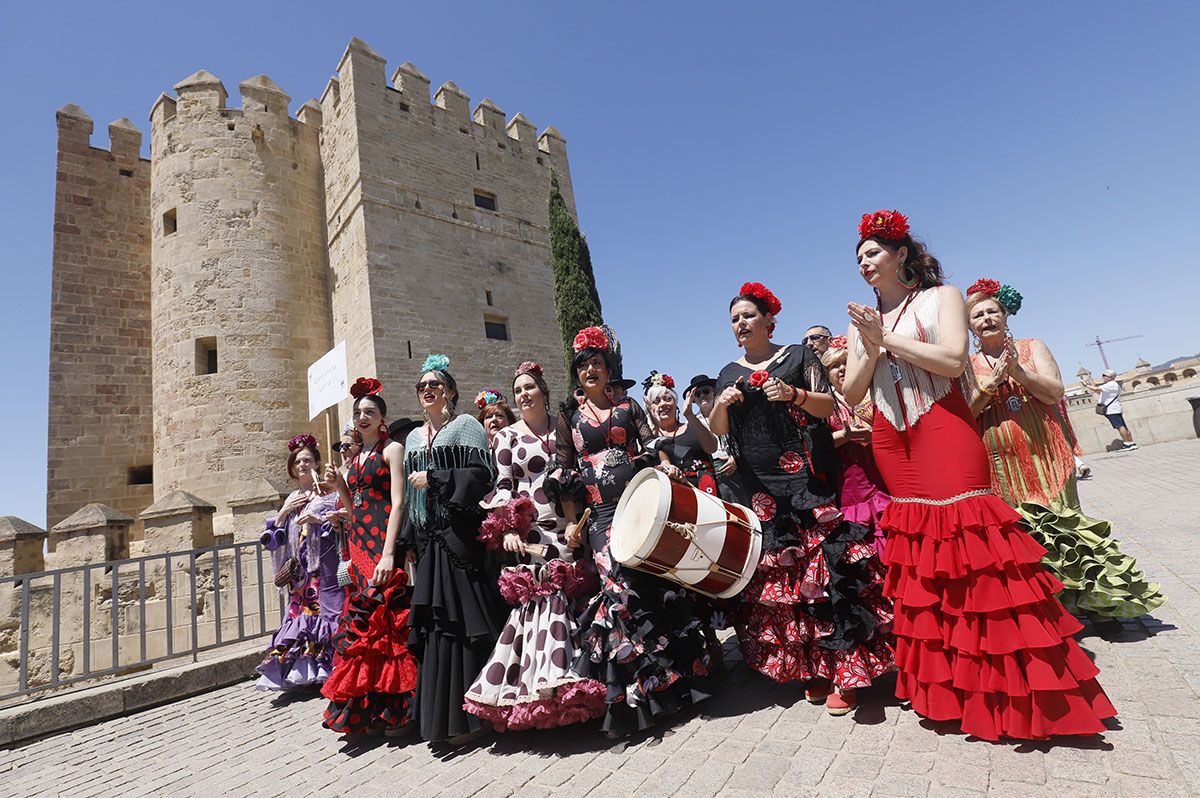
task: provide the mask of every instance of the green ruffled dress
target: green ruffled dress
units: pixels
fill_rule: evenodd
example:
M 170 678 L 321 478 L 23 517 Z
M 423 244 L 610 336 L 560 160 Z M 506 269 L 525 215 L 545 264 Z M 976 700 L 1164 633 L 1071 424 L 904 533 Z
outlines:
M 1089 517 L 1082 513 L 1075 477 L 1073 434 L 1060 405 L 1046 405 L 1010 378 L 978 418 L 990 459 L 993 490 L 1020 513 L 1029 532 L 1048 550 L 1042 562 L 1065 586 L 1058 599 L 1074 614 L 1089 613 L 1112 618 L 1132 618 L 1147 614 L 1167 601 L 1156 583 L 1148 582 L 1133 558 L 1121 552 L 1108 521 Z M 1018 360 L 1027 371 L 1036 372 L 1028 338 L 1017 341 Z M 981 378 L 992 374 L 991 364 L 983 354 L 973 355 L 974 372 Z

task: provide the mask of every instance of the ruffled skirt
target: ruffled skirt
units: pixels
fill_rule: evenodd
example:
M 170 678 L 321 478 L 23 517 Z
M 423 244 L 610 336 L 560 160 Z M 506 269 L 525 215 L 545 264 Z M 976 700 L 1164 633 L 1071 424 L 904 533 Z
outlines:
M 779 683 L 796 680 L 829 679 L 840 689 L 865 687 L 893 666 L 893 652 L 885 636 L 892 619 L 890 604 L 883 596 L 883 572 L 867 527 L 836 520 L 818 524 L 799 532 L 803 543 L 764 553 L 751 581 L 740 596 L 739 614 L 747 632 L 738 638 L 746 665 Z
M 417 683 L 417 661 L 406 646 L 409 615 L 407 578 L 403 571 L 397 571 L 382 590 L 372 586 L 352 590 L 333 642 L 335 654 L 333 671 L 322 687 L 322 694 L 330 702 L 324 714 L 324 726 L 338 733 L 349 734 L 396 729 L 408 721 L 410 700 Z
M 871 533 L 870 539 L 876 550 L 877 555 L 882 558 L 885 550 L 886 538 L 881 522 L 883 513 L 891 501 L 891 496 L 877 489 L 872 489 L 868 492 L 843 492 L 840 508 L 846 521 L 866 527 Z
M 1082 626 L 1053 596 L 1063 586 L 1038 563 L 1046 552 L 1020 526 L 1016 513 L 995 495 L 983 493 L 940 504 L 892 502 L 882 520 L 889 539 L 885 558 L 888 567 L 887 594 L 894 599 L 898 698 L 910 700 L 915 711 L 936 721 L 960 721 L 963 732 L 991 741 L 1004 737 L 1032 739 L 1103 732 L 1103 720 L 1117 713 L 1096 680 L 1098 669 L 1072 637 Z
M 572 613 L 572 602 L 587 591 L 589 581 L 580 564 L 571 564 L 557 559 L 541 566 L 521 565 L 504 569 L 499 581 L 501 595 L 514 606 L 488 662 L 466 694 L 464 709 L 490 722 L 498 731 L 561 727 L 590 720 L 604 714 L 606 689 L 603 684 L 580 676 L 570 668 L 577 654 L 578 628 Z
M 488 582 L 483 569 L 470 564 L 460 541 L 452 530 L 431 532 L 418 563 L 412 606 L 410 648 L 420 661 L 413 713 L 423 739 L 434 743 L 483 729 L 482 719 L 464 710 L 465 695 L 472 682 L 486 667 L 499 634 L 499 620 L 503 612 L 493 583 Z
M 1047 551 L 1041 561 L 1065 587 L 1058 597 L 1068 611 L 1077 614 L 1088 612 L 1115 618 L 1133 618 L 1149 613 L 1166 601 L 1157 583 L 1147 582 L 1133 558 L 1122 553 L 1112 535 L 1109 522 L 1091 518 L 1064 506 L 1056 510 L 1034 502 L 1025 502 L 1016 507 L 1027 529 Z
M 324 683 L 330 674 L 334 656 L 331 641 L 337 630 L 338 618 L 322 610 L 314 614 L 300 609 L 297 614 L 290 614 L 274 635 L 264 660 L 256 669 L 260 676 L 255 685 L 256 689 L 263 691 L 280 691 L 315 686 Z
M 610 569 L 606 554 L 598 555 L 603 584 L 581 615 L 579 652 L 572 670 L 584 677 L 601 683 L 606 687 L 603 732 L 626 733 L 647 729 L 666 717 L 711 696 L 708 678 L 709 661 L 700 620 L 695 616 L 692 599 L 683 588 L 656 577 L 619 566 Z

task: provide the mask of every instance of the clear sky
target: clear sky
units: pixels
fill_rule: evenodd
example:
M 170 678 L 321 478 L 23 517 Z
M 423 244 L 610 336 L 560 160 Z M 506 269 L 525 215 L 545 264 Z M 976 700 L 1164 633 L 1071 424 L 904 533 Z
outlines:
M 219 3 L 18 3 L 0 2 L 0 72 L 6 77 L 0 215 L 5 235 L 5 312 L 0 313 L 0 412 L 12 456 L 0 489 L 0 512 L 44 524 L 48 337 L 56 108 L 76 102 L 95 119 L 94 145 L 107 147 L 107 123 L 126 115 L 148 135 L 148 112 L 157 95 L 201 67 L 223 79 L 235 102 L 237 82 L 265 72 L 293 97 L 293 109 L 320 93 L 351 36 L 360 36 L 395 66 L 410 59 L 438 85 L 452 79 L 477 102 L 489 96 L 511 116 L 520 110 L 540 128 L 553 124 L 566 135 L 582 228 L 589 237 L 606 318 L 621 334 L 629 377 L 657 368 L 685 381 L 698 370 L 714 374 L 738 353 L 727 325 L 726 304 L 743 280 L 761 280 L 784 301 L 776 341 L 795 341 L 812 322 L 845 330 L 845 301 L 870 298 L 852 260 L 859 214 L 882 206 L 902 209 L 960 288 L 985 274 L 1016 285 L 1026 298 L 1013 332 L 1046 339 L 1068 376 L 1082 363 L 1099 372 L 1099 358 L 1088 338 L 1145 337 L 1105 348 L 1117 369 L 1200 351 L 1197 317 L 1200 145 L 1200 4 L 1193 2 L 825 3 L 631 2 Z

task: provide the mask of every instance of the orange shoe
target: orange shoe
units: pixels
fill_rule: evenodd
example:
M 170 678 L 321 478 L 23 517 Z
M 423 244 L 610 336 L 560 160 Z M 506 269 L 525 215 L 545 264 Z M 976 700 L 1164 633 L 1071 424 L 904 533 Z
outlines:
M 833 692 L 829 694 L 826 704 L 829 715 L 842 716 L 848 714 L 856 708 L 857 702 L 855 691 L 853 689 L 842 692 Z

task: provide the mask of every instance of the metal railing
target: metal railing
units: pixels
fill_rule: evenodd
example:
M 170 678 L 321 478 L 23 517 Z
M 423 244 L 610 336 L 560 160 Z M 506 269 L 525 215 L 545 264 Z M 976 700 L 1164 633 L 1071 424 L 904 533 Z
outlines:
M 17 680 L 0 681 L 0 703 L 105 677 L 144 669 L 163 661 L 190 655 L 194 661 L 200 653 L 270 634 L 278 627 L 286 605 L 273 581 L 269 555 L 256 540 L 70 567 L 0 579 L 0 641 L 9 640 L 7 650 L 0 646 L 0 657 L 18 654 Z M 17 632 L 15 642 L 3 632 Z

